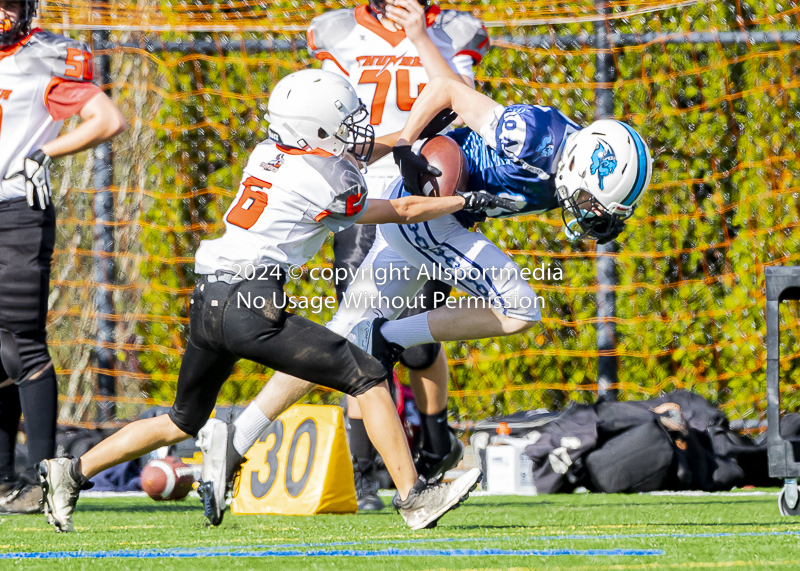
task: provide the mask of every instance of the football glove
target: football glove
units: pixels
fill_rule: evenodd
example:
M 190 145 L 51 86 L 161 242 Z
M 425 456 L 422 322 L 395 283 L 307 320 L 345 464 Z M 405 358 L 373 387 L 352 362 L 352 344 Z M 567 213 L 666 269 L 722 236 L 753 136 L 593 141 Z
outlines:
M 453 110 L 448 108 L 443 110 L 432 119 L 419 135 L 418 139 L 427 139 L 435 136 L 451 124 L 458 116 Z
M 29 154 L 25 159 L 22 174 L 25 179 L 25 183 L 27 202 L 30 208 L 39 211 L 45 210 L 51 201 L 51 191 L 48 179 L 48 172 L 53 160 L 43 150 L 37 149 Z
M 422 196 L 424 195 L 418 184 L 418 179 L 420 174 L 428 174 L 437 177 L 442 175 L 441 171 L 435 167 L 427 163 L 427 161 L 413 152 L 410 145 L 394 146 L 392 150 L 395 163 L 398 165 L 404 184 L 406 190 L 413 195 Z
M 477 213 L 498 208 L 511 212 L 516 212 L 520 210 L 515 201 L 510 199 L 499 197 L 491 194 L 484 190 L 470 191 L 457 193 L 465 199 L 465 204 L 462 210 L 469 212 Z
M 615 219 L 608 223 L 598 238 L 596 243 L 603 245 L 615 240 L 622 233 L 625 228 L 625 220 Z M 590 231 L 590 236 L 593 234 Z

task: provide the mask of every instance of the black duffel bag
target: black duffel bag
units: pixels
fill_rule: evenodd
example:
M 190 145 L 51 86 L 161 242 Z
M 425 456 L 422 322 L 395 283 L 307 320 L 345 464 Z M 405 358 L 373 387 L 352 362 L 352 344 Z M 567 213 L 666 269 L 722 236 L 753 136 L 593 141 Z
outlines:
M 594 491 L 608 493 L 631 493 L 655 491 L 661 489 L 668 478 L 675 455 L 674 445 L 670 435 L 655 416 L 649 421 L 614 436 L 586 456 L 585 463 L 588 475 L 588 486 Z

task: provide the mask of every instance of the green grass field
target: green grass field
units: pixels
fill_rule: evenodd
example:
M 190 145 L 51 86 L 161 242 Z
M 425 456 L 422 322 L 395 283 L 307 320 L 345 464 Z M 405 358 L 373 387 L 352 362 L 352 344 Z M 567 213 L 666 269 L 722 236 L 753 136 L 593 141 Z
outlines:
M 371 569 L 510 569 L 514 568 L 608 570 L 655 569 L 800 569 L 800 519 L 780 517 L 774 489 L 769 492 L 689 496 L 587 494 L 531 497 L 472 496 L 460 509 L 445 516 L 434 531 L 409 532 L 394 510 L 355 516 L 280 517 L 276 516 L 227 516 L 221 528 L 205 528 L 200 503 L 195 497 L 173 504 L 158 504 L 146 498 L 81 498 L 75 517 L 77 534 L 55 534 L 41 516 L 15 516 L 0 518 L 0 569 L 173 569 Z M 49 552 L 48 559 L 22 559 L 19 554 Z M 367 556 L 354 556 L 350 553 L 377 552 Z M 93 557 L 74 557 L 79 552 Z

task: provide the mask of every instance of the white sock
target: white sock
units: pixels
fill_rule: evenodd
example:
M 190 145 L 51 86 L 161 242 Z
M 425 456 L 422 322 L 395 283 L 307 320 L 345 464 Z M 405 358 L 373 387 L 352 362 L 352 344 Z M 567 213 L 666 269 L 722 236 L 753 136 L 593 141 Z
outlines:
M 262 412 L 255 402 L 251 402 L 234 422 L 236 430 L 234 434 L 233 445 L 236 450 L 239 454 L 244 455 L 251 448 L 271 422 L 269 418 Z
M 381 327 L 380 331 L 384 338 L 391 342 L 396 343 L 406 348 L 413 346 L 435 342 L 432 336 L 428 322 L 427 311 L 410 317 L 388 322 Z

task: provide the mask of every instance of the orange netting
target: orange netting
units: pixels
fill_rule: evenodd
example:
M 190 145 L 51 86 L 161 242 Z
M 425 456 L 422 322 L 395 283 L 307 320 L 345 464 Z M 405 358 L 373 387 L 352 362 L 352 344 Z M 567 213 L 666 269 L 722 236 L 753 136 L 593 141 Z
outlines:
M 658 40 L 634 46 L 531 48 L 527 36 L 594 35 L 595 5 L 586 2 L 459 2 L 451 6 L 470 10 L 491 25 L 494 47 L 478 69 L 478 88 L 500 101 L 554 105 L 581 124 L 595 119 L 595 88 L 610 87 L 614 93 L 614 117 L 627 120 L 647 138 L 656 159 L 653 181 L 612 257 L 616 265 L 616 349 L 622 398 L 642 398 L 682 386 L 719 402 L 734 416 L 753 420 L 763 416 L 765 379 L 764 266 L 800 264 L 800 158 L 797 134 L 800 130 L 800 46 L 793 43 L 677 44 L 666 41 L 695 31 L 746 32 L 800 28 L 800 12 L 773 2 L 610 2 L 606 30 L 621 34 L 661 33 Z M 289 72 L 315 63 L 301 47 L 308 19 L 324 10 L 354 5 L 349 2 L 244 2 L 183 4 L 144 2 L 49 2 L 42 7 L 42 25 L 90 40 L 89 28 L 110 28 L 113 48 L 94 50 L 110 56 L 112 83 L 107 86 L 128 120 L 129 130 L 114 142 L 114 221 L 102 223 L 114 232 L 114 254 L 93 252 L 95 225 L 91 152 L 61 161 L 55 175 L 60 227 L 52 281 L 50 325 L 52 350 L 62 385 L 62 420 L 90 423 L 100 400 L 115 401 L 123 419 L 154 403 L 171 402 L 187 330 L 188 294 L 194 285 L 193 256 L 200 240 L 220 235 L 220 219 L 233 195 L 250 149 L 266 135 L 265 106 L 272 85 Z M 533 285 L 545 301 L 542 322 L 523 336 L 450 345 L 453 408 L 463 420 L 519 409 L 593 400 L 597 385 L 597 344 L 597 257 L 593 243 L 567 243 L 558 212 L 484 224 L 480 228 L 524 267 L 562 269 L 562 279 L 537 279 Z M 796 409 L 795 389 L 800 383 L 797 309 L 782 308 L 782 366 L 785 406 Z M 242 402 L 254 396 L 271 372 L 243 362 L 223 391 L 223 401 Z M 110 257 L 114 260 L 113 313 L 99 311 L 96 302 L 95 260 Z M 289 284 L 291 294 L 302 297 L 333 296 L 332 284 L 303 278 Z M 608 85 L 595 81 L 596 57 L 611 52 L 617 75 Z M 98 374 L 117 378 L 117 397 L 97 397 Z M 95 351 L 101 346 L 114 350 L 115 367 L 99 369 Z M 232 47 L 265 38 L 277 42 L 259 53 Z M 96 333 L 99 322 L 112 323 L 114 340 L 97 344 Z M 333 257 L 329 242 L 308 267 L 328 267 Z M 220 48 L 214 53 L 195 53 L 194 42 L 210 42 Z M 167 42 L 183 41 L 183 52 L 163 49 Z M 305 315 L 323 323 L 332 315 L 308 311 Z
M 73 2 L 48 2 L 42 9 L 41 14 L 48 27 L 55 29 L 107 29 L 164 32 L 199 31 L 216 32 L 257 31 L 270 32 L 290 32 L 305 31 L 309 20 L 316 15 L 332 9 L 357 6 L 360 2 L 346 1 L 281 1 L 266 3 L 260 0 L 231 1 L 216 3 L 163 2 L 158 10 L 154 10 L 152 4 L 143 3 L 83 1 Z M 482 18 L 489 27 L 508 27 L 537 24 L 562 24 L 596 20 L 624 18 L 674 7 L 696 4 L 699 0 L 624 0 L 607 2 L 608 16 L 599 18 L 594 0 L 552 2 L 548 1 L 526 2 L 473 0 L 469 1 L 440 3 L 442 8 L 469 11 Z M 785 14 L 764 15 L 769 18 Z

